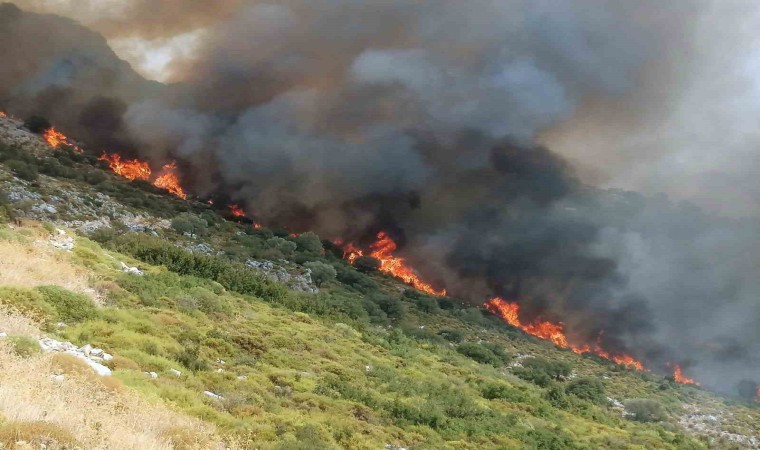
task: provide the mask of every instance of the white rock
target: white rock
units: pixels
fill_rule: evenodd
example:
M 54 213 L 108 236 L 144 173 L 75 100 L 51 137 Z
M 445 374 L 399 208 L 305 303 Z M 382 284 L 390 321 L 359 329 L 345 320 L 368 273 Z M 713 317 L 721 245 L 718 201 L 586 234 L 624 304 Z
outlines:
M 86 356 L 90 356 L 90 355 L 92 351 L 92 347 L 90 344 L 86 344 L 78 349 L 78 351 L 82 353 Z
M 181 376 L 181 372 L 179 370 L 173 369 L 169 369 L 169 372 L 173 375 L 177 377 L 179 377 Z
M 51 379 L 56 382 L 63 382 L 65 378 L 64 375 L 60 374 L 53 374 L 55 375 L 51 375 Z
M 63 322 L 58 322 L 57 324 L 56 322 L 56 327 L 60 328 L 64 328 L 68 326 Z
M 224 398 L 223 396 L 216 394 L 210 391 L 204 391 L 203 394 L 206 395 L 206 396 L 216 400 L 223 400 Z
M 216 372 L 219 373 L 223 373 L 224 371 L 224 369 L 220 368 L 216 369 Z
M 102 356 L 102 359 L 105 361 L 111 361 L 113 358 L 114 357 L 110 354 L 104 352 Z
M 122 261 L 121 264 L 123 272 L 133 275 L 139 276 L 143 276 L 145 273 L 138 268 L 136 267 L 131 267 L 126 264 Z
M 98 348 L 93 348 L 90 352 L 91 357 L 92 356 L 101 357 L 104 353 L 104 351 L 102 349 Z
M 0 332 L 0 338 L 4 338 L 8 336 L 7 333 L 3 332 Z
M 249 378 L 245 375 L 241 375 L 236 377 L 238 378 L 236 379 L 241 380 L 246 380 Z
M 145 375 L 150 377 L 152 379 L 156 379 L 158 378 L 158 374 L 155 372 L 144 372 Z

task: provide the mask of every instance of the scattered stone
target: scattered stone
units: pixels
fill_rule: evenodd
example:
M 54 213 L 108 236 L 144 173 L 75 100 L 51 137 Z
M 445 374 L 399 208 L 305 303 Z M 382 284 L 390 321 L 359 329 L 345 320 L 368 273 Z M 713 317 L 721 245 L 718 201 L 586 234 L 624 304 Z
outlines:
M 104 376 L 108 376 L 112 375 L 112 371 L 107 367 L 100 363 L 100 361 L 112 359 L 112 356 L 100 350 L 100 356 L 96 356 L 92 354 L 93 350 L 92 346 L 88 344 L 79 348 L 69 342 L 58 341 L 51 338 L 45 337 L 38 340 L 38 342 L 43 351 L 48 352 L 55 352 L 68 354 L 76 357 L 82 360 L 99 375 Z
M 181 376 L 181 372 L 179 370 L 173 369 L 169 369 L 169 372 L 173 375 L 177 377 L 179 377 Z
M 51 379 L 56 382 L 63 382 L 65 378 L 64 375 L 60 374 L 53 374 L 55 375 L 51 375 Z
M 123 262 L 121 262 L 122 271 L 131 275 L 141 276 L 145 275 L 143 274 L 145 273 L 136 267 L 131 267 L 126 264 Z
M 148 376 L 152 379 L 156 379 L 158 378 L 158 374 L 155 372 L 143 372 L 144 375 Z
M 246 380 L 249 378 L 245 375 L 239 375 L 238 377 L 237 375 L 237 380 Z
M 220 401 L 224 399 L 224 397 L 222 396 L 207 390 L 203 392 L 204 395 L 215 400 L 219 400 Z

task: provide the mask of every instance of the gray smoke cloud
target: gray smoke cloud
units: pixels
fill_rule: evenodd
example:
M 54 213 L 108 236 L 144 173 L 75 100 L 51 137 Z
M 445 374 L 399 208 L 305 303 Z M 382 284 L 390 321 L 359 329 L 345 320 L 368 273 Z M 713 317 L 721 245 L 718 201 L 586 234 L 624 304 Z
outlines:
M 740 51 L 750 35 L 712 35 L 733 16 L 750 25 L 749 2 L 728 2 L 718 7 L 708 1 L 658 2 L 445 0 L 436 2 L 316 0 L 197 2 L 177 8 L 176 1 L 122 2 L 117 16 L 91 2 L 77 11 L 69 2 L 21 1 L 34 11 L 67 14 L 114 38 L 162 39 L 202 31 L 197 51 L 171 62 L 172 85 L 145 82 L 113 54 L 102 37 L 66 19 L 22 12 L 7 4 L 0 6 L 0 57 L 13 63 L 0 69 L 0 105 L 20 114 L 41 113 L 98 148 L 137 154 L 158 164 L 172 157 L 181 161 L 184 182 L 199 196 L 222 194 L 243 204 L 259 221 L 366 243 L 382 229 L 403 245 L 401 253 L 431 281 L 476 304 L 495 294 L 520 302 L 526 315 L 564 321 L 571 338 L 587 342 L 602 334 L 605 349 L 630 352 L 657 369 L 675 361 L 706 384 L 725 391 L 760 368 L 758 284 L 757 213 L 746 206 L 758 198 L 749 163 L 757 161 L 748 118 L 741 118 L 743 138 L 730 142 L 741 158 L 712 158 L 720 175 L 694 188 L 687 187 L 697 141 L 717 146 L 730 141 L 726 126 L 686 132 L 698 111 L 716 110 L 725 121 L 755 107 L 750 99 L 734 108 L 715 93 L 701 95 L 708 80 L 726 80 L 728 93 L 742 90 L 735 76 L 720 75 L 717 64 Z M 617 186 L 700 201 L 708 212 L 690 204 L 605 188 Z M 743 210 L 744 219 L 717 216 L 730 210 Z

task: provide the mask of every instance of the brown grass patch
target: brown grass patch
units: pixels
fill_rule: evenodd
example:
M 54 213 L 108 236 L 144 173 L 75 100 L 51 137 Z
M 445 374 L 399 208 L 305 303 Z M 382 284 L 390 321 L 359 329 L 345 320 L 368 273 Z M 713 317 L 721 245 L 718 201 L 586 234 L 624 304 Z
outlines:
M 47 248 L 42 244 L 31 245 L 18 242 L 0 241 L 0 285 L 15 287 L 31 288 L 46 285 L 55 285 L 93 297 L 93 290 L 89 288 L 88 278 L 89 274 L 83 269 L 72 264 L 69 260 L 68 254 L 51 248 Z
M 30 440 L 35 434 L 21 435 L 28 432 L 26 424 L 36 424 L 31 429 L 49 430 L 49 434 L 37 433 L 41 439 L 46 437 L 60 439 L 68 445 L 76 441 L 79 448 L 106 448 L 115 450 L 171 449 L 175 448 L 196 449 L 218 448 L 215 442 L 215 432 L 212 427 L 173 411 L 161 403 L 151 403 L 121 385 L 118 380 L 101 379 L 90 372 L 83 372 L 80 363 L 63 355 L 43 354 L 25 358 L 17 357 L 4 343 L 0 348 L 0 415 L 11 423 L 22 424 L 6 430 L 8 439 Z M 56 380 L 50 375 L 65 372 L 63 381 Z M 65 434 L 53 434 L 51 430 L 65 430 Z M 47 448 L 74 448 L 74 447 L 49 447 Z

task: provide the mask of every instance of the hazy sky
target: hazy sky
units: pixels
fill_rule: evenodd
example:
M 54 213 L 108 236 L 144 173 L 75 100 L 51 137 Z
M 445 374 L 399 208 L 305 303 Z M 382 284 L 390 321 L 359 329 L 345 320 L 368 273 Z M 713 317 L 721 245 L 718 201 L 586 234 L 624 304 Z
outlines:
M 756 123 L 760 113 L 760 3 L 751 0 L 679 1 L 693 28 L 685 28 L 684 35 L 669 38 L 680 42 L 662 42 L 670 47 L 666 61 L 652 61 L 639 81 L 640 87 L 619 98 L 609 97 L 588 100 L 566 121 L 543 132 L 542 141 L 571 160 L 587 182 L 606 187 L 618 187 L 648 193 L 664 192 L 675 198 L 691 200 L 714 212 L 742 216 L 760 214 L 760 181 L 756 174 L 760 159 L 760 137 Z M 104 34 L 115 51 L 146 77 L 167 82 L 174 78 L 173 61 L 191 59 L 210 29 L 236 12 L 244 0 L 183 2 L 178 0 L 156 2 L 145 0 L 17 0 L 20 7 L 41 12 L 52 12 L 70 17 Z

